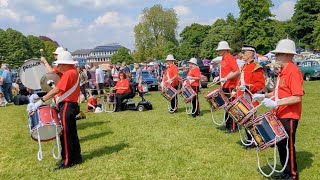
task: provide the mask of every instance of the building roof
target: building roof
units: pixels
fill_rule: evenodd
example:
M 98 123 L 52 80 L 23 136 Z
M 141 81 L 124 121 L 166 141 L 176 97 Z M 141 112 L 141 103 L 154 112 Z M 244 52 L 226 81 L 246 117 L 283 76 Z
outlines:
M 105 52 L 115 51 L 119 50 L 121 48 L 125 48 L 125 47 L 118 44 L 111 44 L 107 45 L 104 45 L 95 47 L 92 51 L 92 52 L 96 52 L 107 51 Z
M 72 55 L 86 54 L 91 54 L 89 53 L 93 50 L 91 49 L 81 49 L 77 50 L 73 52 L 72 51 Z

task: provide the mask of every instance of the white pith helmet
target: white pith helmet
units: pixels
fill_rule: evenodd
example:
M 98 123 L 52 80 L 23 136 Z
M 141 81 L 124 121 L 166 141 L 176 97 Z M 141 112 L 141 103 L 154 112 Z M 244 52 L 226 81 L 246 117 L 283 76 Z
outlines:
M 294 41 L 293 41 L 289 39 L 283 39 L 279 41 L 277 45 L 275 50 L 271 51 L 273 53 L 278 53 L 291 54 L 295 54 L 293 55 L 297 54 L 296 51 L 296 49 Z
M 66 51 L 63 51 L 59 53 L 58 56 L 57 61 L 54 61 L 53 63 L 58 65 L 61 64 L 77 64 L 78 62 L 79 61 L 74 61 L 72 57 L 72 54 L 70 52 Z
M 197 65 L 197 59 L 196 58 L 192 58 L 187 62 L 192 63 L 196 65 Z
M 220 41 L 218 44 L 218 46 L 216 50 L 218 51 L 221 50 L 231 50 L 231 48 L 229 46 L 228 42 L 224 41 Z
M 63 51 L 64 51 L 66 50 L 62 47 L 57 47 L 54 53 L 53 51 L 53 54 L 56 54 L 57 55 Z
M 169 54 L 166 59 L 166 61 L 172 60 L 170 61 L 175 61 L 174 56 L 170 54 Z

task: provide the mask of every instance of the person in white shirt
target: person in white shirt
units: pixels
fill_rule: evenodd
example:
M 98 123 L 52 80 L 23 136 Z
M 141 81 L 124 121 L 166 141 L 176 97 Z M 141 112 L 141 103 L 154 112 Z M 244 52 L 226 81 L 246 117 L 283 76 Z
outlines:
M 95 67 L 97 68 L 95 72 L 96 80 L 97 92 L 98 90 L 98 95 L 100 98 L 100 93 L 102 89 L 103 93 L 105 93 L 104 90 L 104 74 L 102 69 L 98 66 Z

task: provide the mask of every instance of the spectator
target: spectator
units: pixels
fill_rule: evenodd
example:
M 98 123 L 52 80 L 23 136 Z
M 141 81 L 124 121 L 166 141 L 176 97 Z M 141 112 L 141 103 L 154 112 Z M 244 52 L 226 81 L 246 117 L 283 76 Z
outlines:
M 96 94 L 92 94 L 94 95 L 88 99 L 87 106 L 87 111 L 90 112 L 94 112 L 97 107 L 100 107 L 101 109 L 101 104 L 98 104 L 98 96 Z
M 116 84 L 119 78 L 120 69 L 121 63 L 117 62 L 119 63 L 116 63 L 115 67 L 113 68 L 111 72 L 113 79 L 113 83 Z
M 142 80 L 143 82 L 142 75 L 142 71 L 139 64 L 138 63 L 134 63 L 134 67 L 136 74 L 136 84 L 139 84 L 141 87 Z
M 129 81 L 126 78 L 126 74 L 122 72 L 120 72 L 119 75 L 119 80 L 113 89 L 116 90 L 116 111 L 121 111 L 122 109 L 122 101 L 127 98 L 128 98 L 128 96 L 131 92 L 130 85 Z
M 126 74 L 130 73 L 130 68 L 126 66 L 126 62 L 122 62 L 122 65 L 120 69 L 120 72 L 124 72 Z
M 78 65 L 77 70 L 79 74 L 80 85 L 80 89 L 81 93 L 84 97 L 84 100 L 87 101 L 86 88 L 86 83 L 88 80 L 87 74 L 86 73 L 82 71 L 82 70 Z
M 3 90 L 3 86 L 2 88 L 3 84 L 2 73 L 3 73 L 2 68 L 0 68 L 0 92 L 4 91 Z M 0 64 L 1 67 L 3 65 L 1 64 Z
M 12 90 L 12 76 L 6 65 L 2 65 L 1 69 L 3 70 L 2 76 L 3 82 L 3 90 L 5 98 L 9 103 L 13 101 Z
M 0 92 L 0 107 L 2 107 L 6 106 L 7 102 L 4 96 L 3 92 Z
M 96 68 L 97 68 L 95 72 L 96 79 L 96 83 L 98 94 L 99 98 L 100 96 L 100 91 L 104 91 L 102 92 L 105 93 L 104 90 L 104 74 L 102 69 L 97 65 Z

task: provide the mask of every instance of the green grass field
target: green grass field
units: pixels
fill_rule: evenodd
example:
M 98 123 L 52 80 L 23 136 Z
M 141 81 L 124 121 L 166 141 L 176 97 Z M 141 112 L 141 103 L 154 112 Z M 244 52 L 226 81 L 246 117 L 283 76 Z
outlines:
M 209 105 L 204 100 L 204 94 L 199 94 L 200 100 L 201 116 L 193 118 L 185 113 L 184 105 L 179 98 L 179 112 L 175 114 L 169 114 L 167 110 L 167 101 L 157 92 L 152 92 L 145 98 L 153 103 L 154 110 L 142 112 L 130 111 L 115 113 L 87 113 L 87 119 L 77 122 L 78 130 L 84 163 L 68 169 L 57 171 L 52 170 L 56 163 L 51 154 L 52 142 L 43 144 L 44 157 L 42 161 L 37 161 L 36 154 L 38 150 L 37 142 L 31 140 L 27 123 L 26 106 L 15 106 L 11 104 L 5 108 L 0 108 L 0 179 L 128 179 L 250 179 L 254 180 L 265 179 L 258 171 L 256 153 L 256 149 L 246 150 L 242 149 L 239 143 L 239 133 L 228 134 L 212 123 Z M 297 158 L 300 174 L 300 179 L 319 179 L 320 165 L 320 155 L 319 140 L 320 128 L 319 121 L 320 91 L 320 81 L 313 81 L 304 83 L 305 95 L 303 99 L 303 114 L 297 130 L 297 138 L 296 142 Z M 262 159 L 267 154 L 272 156 L 272 149 L 270 148 L 261 153 Z M 264 169 L 267 169 L 265 160 L 263 160 Z M 140 98 L 136 97 L 133 101 L 138 102 Z

